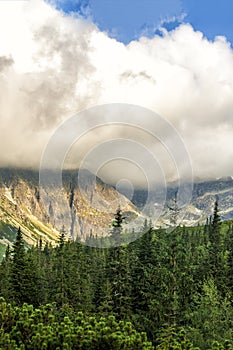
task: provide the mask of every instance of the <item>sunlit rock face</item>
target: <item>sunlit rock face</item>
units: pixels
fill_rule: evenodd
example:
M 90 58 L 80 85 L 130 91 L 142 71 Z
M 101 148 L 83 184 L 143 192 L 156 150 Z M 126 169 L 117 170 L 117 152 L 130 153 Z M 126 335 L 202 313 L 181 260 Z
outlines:
M 39 183 L 39 175 L 37 171 L 14 169 L 0 169 L 0 221 L 8 224 L 13 227 L 21 226 L 25 241 L 30 244 L 36 244 L 41 238 L 43 242 L 55 242 L 61 230 L 64 230 L 67 236 L 72 239 L 79 237 L 83 240 L 91 234 L 99 236 L 108 234 L 110 226 L 117 208 L 119 206 L 130 215 L 137 215 L 137 211 L 134 205 L 123 195 L 117 192 L 113 187 L 106 184 L 88 172 L 83 172 L 81 177 L 77 171 L 67 171 L 63 172 L 62 180 L 62 187 L 54 183 L 50 182 L 48 187 L 41 187 Z M 1 233 L 3 239 L 4 233 Z

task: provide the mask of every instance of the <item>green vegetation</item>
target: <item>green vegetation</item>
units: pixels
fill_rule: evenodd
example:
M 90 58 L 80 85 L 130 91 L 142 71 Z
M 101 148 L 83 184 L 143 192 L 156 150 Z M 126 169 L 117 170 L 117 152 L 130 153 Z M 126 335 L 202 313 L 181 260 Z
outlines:
M 16 236 L 17 230 L 16 228 L 8 224 L 1 221 L 0 222 L 0 239 L 4 238 L 12 242 L 14 241 Z
M 6 303 L 3 298 L 0 302 L 0 309 L 1 313 L 0 320 L 2 326 L 0 332 L 0 349 L 9 350 L 13 349 L 17 350 L 44 349 L 57 350 L 61 349 L 100 350 L 125 350 L 148 350 L 153 349 L 152 344 L 147 341 L 145 333 L 139 333 L 135 330 L 130 322 L 117 321 L 113 315 L 104 317 L 84 315 L 82 312 L 78 312 L 73 320 L 68 316 L 63 316 L 60 310 L 59 314 L 53 305 L 46 305 L 39 308 L 35 308 L 31 305 L 25 304 L 18 308 Z
M 95 248 L 76 242 L 66 241 L 62 230 L 56 249 L 40 241 L 36 247 L 25 249 L 19 229 L 12 249 L 8 248 L 0 267 L 0 294 L 3 298 L 0 304 L 1 314 L 1 323 L 0 349 L 127 349 L 192 350 L 196 349 L 223 350 L 233 350 L 233 222 L 221 222 L 218 212 L 218 205 L 216 202 L 213 217 L 209 219 L 204 227 L 178 227 L 168 232 L 162 229 L 155 230 L 146 222 L 141 230 L 145 231 L 141 238 L 129 244 L 113 248 Z M 122 232 L 123 218 L 120 209 L 115 216 L 109 242 L 111 244 L 117 243 Z M 87 239 L 92 242 L 96 239 L 91 237 Z
M 6 245 L 1 243 L 0 244 L 0 261 L 2 256 L 3 257 L 5 253 L 6 247 Z

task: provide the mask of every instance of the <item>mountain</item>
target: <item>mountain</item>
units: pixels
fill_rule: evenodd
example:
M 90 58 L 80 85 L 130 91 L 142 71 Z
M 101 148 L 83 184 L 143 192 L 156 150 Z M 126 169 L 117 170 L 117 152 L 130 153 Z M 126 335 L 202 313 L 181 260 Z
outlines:
M 49 188 L 45 186 L 39 186 L 39 176 L 38 172 L 32 170 L 18 169 L 0 169 L 0 253 L 5 250 L 5 244 L 11 244 L 15 237 L 16 230 L 20 226 L 24 236 L 25 242 L 30 245 L 37 244 L 41 238 L 43 243 L 47 242 L 52 244 L 56 241 L 61 230 L 65 231 L 68 237 L 72 237 L 74 240 L 78 236 L 83 239 L 91 234 L 98 235 L 106 234 L 112 221 L 117 208 L 119 205 L 123 208 L 128 217 L 138 215 L 137 209 L 126 197 L 116 191 L 113 187 L 106 184 L 92 174 L 86 171 L 63 171 L 62 176 L 62 189 L 57 185 L 55 181 L 49 184 Z M 50 172 L 46 175 L 53 180 L 54 173 Z
M 178 217 L 178 223 L 189 226 L 200 224 L 205 224 L 206 218 L 213 214 L 214 201 L 217 199 L 219 204 L 219 209 L 222 220 L 233 219 L 233 180 L 231 176 L 215 180 L 211 180 L 194 182 L 192 193 L 192 197 L 189 204 L 185 208 L 180 210 Z M 164 207 L 160 217 L 155 224 L 158 226 L 170 225 L 170 216 L 169 207 L 176 196 L 178 188 L 175 184 L 170 184 L 166 190 L 166 198 Z M 133 204 L 140 209 L 142 209 L 146 202 L 148 197 L 147 191 L 143 190 L 136 190 L 132 199 Z M 158 188 L 157 190 L 150 194 L 150 201 L 149 205 L 152 207 L 157 204 L 158 198 L 162 198 L 163 188 Z
M 21 227 L 24 236 L 25 244 L 34 245 L 41 239 L 43 243 L 47 242 L 53 244 L 57 241 L 60 231 L 65 230 L 67 237 L 84 239 L 90 235 L 105 235 L 109 232 L 112 220 L 118 206 L 121 206 L 128 221 L 127 229 L 130 230 L 133 226 L 135 230 L 141 227 L 146 217 L 151 218 L 155 227 L 170 225 L 171 214 L 168 208 L 177 194 L 177 186 L 173 184 L 169 185 L 167 189 L 157 188 L 151 193 L 148 203 L 148 193 L 144 190 L 135 190 L 131 201 L 97 177 L 87 171 L 62 171 L 62 187 L 56 183 L 56 173 L 48 172 L 45 179 L 53 179 L 46 185 L 40 186 L 38 172 L 31 170 L 1 168 L 0 173 L 0 257 L 4 253 L 6 245 L 14 241 L 17 228 Z M 178 218 L 178 223 L 188 226 L 203 224 L 212 213 L 215 200 L 218 198 L 220 214 L 223 220 L 233 219 L 233 181 L 231 177 L 216 180 L 200 181 L 194 183 L 191 201 L 186 208 L 179 211 Z M 166 196 L 159 220 L 154 220 L 154 214 L 165 192 Z M 147 217 L 142 207 L 147 203 Z

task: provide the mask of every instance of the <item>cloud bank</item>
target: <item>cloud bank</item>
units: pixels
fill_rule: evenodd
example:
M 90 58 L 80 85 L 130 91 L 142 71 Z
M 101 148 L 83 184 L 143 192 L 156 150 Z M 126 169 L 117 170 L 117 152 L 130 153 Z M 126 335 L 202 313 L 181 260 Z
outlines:
M 29 2 L 0 2 L 0 166 L 18 166 L 37 167 L 44 149 L 49 139 L 60 123 L 79 111 L 103 103 L 130 103 L 151 109 L 173 124 L 183 139 L 192 159 L 194 175 L 203 178 L 233 175 L 233 52 L 225 37 L 218 37 L 212 42 L 208 41 L 201 32 L 195 32 L 191 25 L 184 24 L 169 33 L 164 30 L 164 37 L 154 36 L 151 40 L 143 37 L 126 45 L 108 37 L 106 33 L 101 32 L 94 24 L 83 19 L 64 14 L 41 0 L 33 0 Z M 81 154 L 95 141 L 100 142 L 110 136 L 121 136 L 122 131 L 106 131 L 95 135 L 91 134 L 92 140 L 89 144 L 88 138 L 79 144 Z M 161 151 L 152 143 L 151 148 L 156 153 Z M 125 135 L 130 138 L 130 132 Z M 149 138 L 146 142 L 149 147 Z

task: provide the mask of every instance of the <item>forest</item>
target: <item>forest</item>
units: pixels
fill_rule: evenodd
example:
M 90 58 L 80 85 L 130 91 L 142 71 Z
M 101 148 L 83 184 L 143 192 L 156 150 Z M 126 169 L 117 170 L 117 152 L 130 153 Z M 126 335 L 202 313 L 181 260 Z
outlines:
M 155 229 L 145 220 L 144 226 L 139 229 L 141 237 L 133 242 L 112 248 L 101 248 L 101 240 L 90 236 L 88 242 L 66 240 L 65 232 L 61 232 L 57 246 L 53 247 L 41 241 L 35 247 L 25 248 L 22 233 L 19 227 L 13 247 L 7 247 L 5 256 L 0 266 L 0 321 L 1 325 L 0 349 L 55 349 L 117 350 L 184 349 L 190 350 L 199 349 L 221 350 L 233 349 L 233 221 L 221 221 L 216 200 L 212 217 L 208 218 L 205 225 L 192 227 L 178 226 L 171 230 Z M 120 208 L 115 215 L 109 240 L 111 246 L 123 232 L 123 215 Z M 98 247 L 92 247 L 89 240 L 95 240 Z

